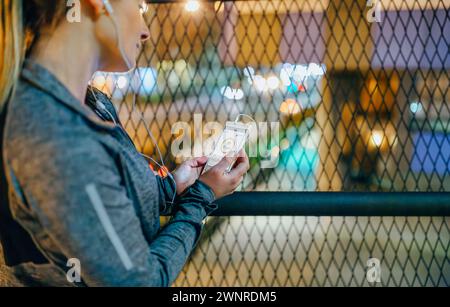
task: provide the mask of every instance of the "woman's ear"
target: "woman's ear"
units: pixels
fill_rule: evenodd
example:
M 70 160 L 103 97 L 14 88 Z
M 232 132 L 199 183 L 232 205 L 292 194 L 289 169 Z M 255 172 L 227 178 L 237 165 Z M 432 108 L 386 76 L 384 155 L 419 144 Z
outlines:
M 105 12 L 105 8 L 104 4 L 102 0 L 85 0 L 86 4 L 88 4 L 92 9 L 96 17 L 100 16 L 101 15 Z

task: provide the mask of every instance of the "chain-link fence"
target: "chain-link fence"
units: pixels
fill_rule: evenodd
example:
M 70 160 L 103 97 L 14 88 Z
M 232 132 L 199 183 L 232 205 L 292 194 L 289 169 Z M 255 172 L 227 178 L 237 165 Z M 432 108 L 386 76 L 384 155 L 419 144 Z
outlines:
M 269 1 L 158 1 L 149 5 L 146 17 L 151 35 L 140 57 L 139 68 L 133 76 L 99 74 L 94 80 L 95 85 L 113 97 L 124 125 L 140 150 L 157 158 L 143 121 L 149 125 L 168 164 L 173 166 L 184 158 L 205 154 L 208 142 L 214 139 L 214 130 L 243 112 L 257 121 L 247 149 L 250 155 L 251 167 L 242 187 L 244 191 L 450 192 L 450 1 L 400 0 L 384 1 L 275 0 Z M 210 217 L 202 239 L 176 285 L 204 286 L 324 285 L 369 285 L 366 273 L 371 270 L 371 258 L 378 258 L 382 285 L 450 285 L 450 219 L 446 217 L 323 217 Z M 133 95 L 137 98 L 137 111 L 133 112 Z

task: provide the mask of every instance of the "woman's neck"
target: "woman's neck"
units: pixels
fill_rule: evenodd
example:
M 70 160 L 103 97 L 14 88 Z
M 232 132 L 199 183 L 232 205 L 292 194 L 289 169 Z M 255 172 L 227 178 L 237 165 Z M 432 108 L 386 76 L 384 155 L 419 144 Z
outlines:
M 82 104 L 84 104 L 87 86 L 92 76 L 98 68 L 98 53 L 95 40 L 87 38 L 78 31 L 76 25 L 66 25 L 58 27 L 50 34 L 43 34 L 36 43 L 30 57 L 34 61 L 48 70 L 58 78 L 68 89 Z

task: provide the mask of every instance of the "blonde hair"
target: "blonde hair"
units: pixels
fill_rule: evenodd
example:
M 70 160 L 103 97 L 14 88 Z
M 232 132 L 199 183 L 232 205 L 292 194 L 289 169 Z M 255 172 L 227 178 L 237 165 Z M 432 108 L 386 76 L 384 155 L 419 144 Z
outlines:
M 0 3 L 0 111 L 2 111 L 6 102 L 12 94 L 27 53 L 31 48 L 33 44 L 39 36 L 40 30 L 45 26 L 54 26 L 62 17 L 66 9 L 65 1 L 57 0 L 1 0 Z
M 1 18 L 0 29 L 0 111 L 2 110 L 5 102 L 11 94 L 17 79 L 19 75 L 24 57 L 24 37 L 22 9 L 22 0 L 3 0 L 0 5 L 0 14 Z

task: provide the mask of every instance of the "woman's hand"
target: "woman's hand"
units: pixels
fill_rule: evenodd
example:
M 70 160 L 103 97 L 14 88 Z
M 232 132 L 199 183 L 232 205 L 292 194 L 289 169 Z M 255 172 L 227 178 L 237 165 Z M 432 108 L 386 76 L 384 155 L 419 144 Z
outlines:
M 176 183 L 176 188 L 178 196 L 183 192 L 190 186 L 198 179 L 203 168 L 207 161 L 207 157 L 199 157 L 201 158 L 196 158 L 186 161 L 179 166 L 173 174 L 174 179 Z
M 235 163 L 233 167 L 230 172 L 226 172 L 227 168 L 234 162 L 234 158 L 230 157 L 225 157 L 216 165 L 200 176 L 199 180 L 209 186 L 213 191 L 217 199 L 232 193 L 236 190 L 236 189 L 242 182 L 246 173 L 249 169 L 249 160 L 244 150 L 241 150 Z

